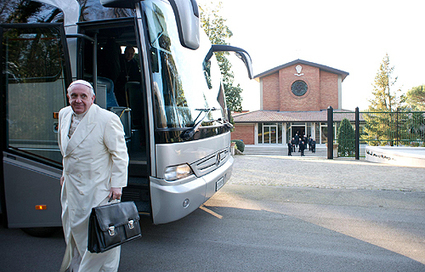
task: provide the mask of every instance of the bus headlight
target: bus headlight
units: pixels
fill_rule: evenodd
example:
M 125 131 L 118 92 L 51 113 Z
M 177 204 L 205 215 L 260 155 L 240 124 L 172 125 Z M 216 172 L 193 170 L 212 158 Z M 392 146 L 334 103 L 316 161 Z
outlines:
M 183 164 L 181 165 L 166 167 L 164 176 L 165 180 L 170 181 L 172 181 L 184 178 L 189 176 L 193 173 L 189 165 L 185 164 Z

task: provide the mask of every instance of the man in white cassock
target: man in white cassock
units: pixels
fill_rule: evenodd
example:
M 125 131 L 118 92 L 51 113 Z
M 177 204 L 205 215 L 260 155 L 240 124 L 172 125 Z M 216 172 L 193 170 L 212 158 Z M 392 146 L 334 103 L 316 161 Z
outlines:
M 118 271 L 121 247 L 117 247 L 103 253 L 91 253 L 87 250 L 88 232 L 88 222 L 92 207 L 105 205 L 111 197 L 113 202 L 118 202 L 122 194 L 122 188 L 127 185 L 128 171 L 128 157 L 123 128 L 119 117 L 112 112 L 102 109 L 94 103 L 95 95 L 91 84 L 83 80 L 78 80 L 71 83 L 67 91 L 70 106 L 61 109 L 59 113 L 59 145 L 63 158 L 63 173 L 60 181 L 62 186 L 61 196 L 63 229 L 66 243 L 66 250 L 60 271 Z

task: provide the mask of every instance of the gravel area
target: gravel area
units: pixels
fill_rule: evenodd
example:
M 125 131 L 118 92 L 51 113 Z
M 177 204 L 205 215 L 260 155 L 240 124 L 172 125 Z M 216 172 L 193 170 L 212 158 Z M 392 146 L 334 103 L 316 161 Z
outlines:
M 232 176 L 228 184 L 254 185 L 272 186 L 295 187 L 327 188 L 332 189 L 357 189 L 380 190 L 412 191 L 425 192 L 425 168 L 413 167 L 405 167 L 374 163 L 363 160 L 356 161 L 354 158 L 336 158 L 332 160 L 328 160 L 322 157 L 278 156 L 244 155 L 234 156 L 235 160 Z

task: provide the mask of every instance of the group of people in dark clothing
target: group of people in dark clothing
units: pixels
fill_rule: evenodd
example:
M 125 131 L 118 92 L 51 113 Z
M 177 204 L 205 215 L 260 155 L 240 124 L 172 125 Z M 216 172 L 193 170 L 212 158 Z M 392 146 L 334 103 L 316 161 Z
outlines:
M 298 152 L 300 152 L 302 157 L 303 155 L 304 157 L 304 150 L 308 148 L 308 149 L 314 153 L 315 153 L 316 143 L 316 142 L 311 136 L 307 139 L 306 135 L 301 136 L 296 133 L 296 134 L 292 139 L 291 141 L 287 143 L 288 147 L 288 156 L 292 156 L 292 152 L 295 152 L 297 147 L 298 147 Z

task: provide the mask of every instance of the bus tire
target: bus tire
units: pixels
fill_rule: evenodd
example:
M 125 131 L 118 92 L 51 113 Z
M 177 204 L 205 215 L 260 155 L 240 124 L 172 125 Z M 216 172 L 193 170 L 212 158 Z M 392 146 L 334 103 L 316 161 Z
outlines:
M 36 237 L 49 237 L 56 233 L 60 228 L 58 227 L 37 227 L 33 228 L 22 228 L 21 230 L 28 234 L 29 235 Z

